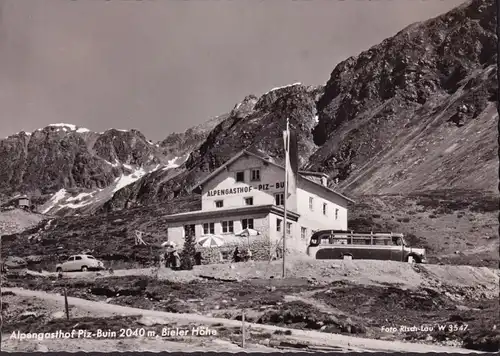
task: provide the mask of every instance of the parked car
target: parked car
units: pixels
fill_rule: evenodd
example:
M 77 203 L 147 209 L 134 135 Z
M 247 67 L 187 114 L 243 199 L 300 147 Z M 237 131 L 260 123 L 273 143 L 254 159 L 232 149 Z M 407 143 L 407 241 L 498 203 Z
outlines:
M 99 270 L 105 270 L 104 264 L 100 261 L 96 259 L 91 255 L 85 255 L 74 255 L 69 257 L 67 261 L 56 265 L 56 272 L 69 271 L 78 271 Z

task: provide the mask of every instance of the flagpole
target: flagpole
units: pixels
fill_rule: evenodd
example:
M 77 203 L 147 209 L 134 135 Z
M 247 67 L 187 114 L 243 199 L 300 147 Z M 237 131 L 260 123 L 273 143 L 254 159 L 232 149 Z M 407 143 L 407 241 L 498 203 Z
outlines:
M 285 170 L 284 193 L 284 213 L 283 236 L 283 252 L 282 278 L 284 279 L 286 275 L 285 268 L 286 244 L 287 222 L 287 208 L 288 186 L 288 174 L 289 166 L 288 168 L 289 162 L 289 141 L 290 143 L 289 134 L 290 134 L 289 129 L 289 120 L 287 117 L 286 132 L 285 155 Z

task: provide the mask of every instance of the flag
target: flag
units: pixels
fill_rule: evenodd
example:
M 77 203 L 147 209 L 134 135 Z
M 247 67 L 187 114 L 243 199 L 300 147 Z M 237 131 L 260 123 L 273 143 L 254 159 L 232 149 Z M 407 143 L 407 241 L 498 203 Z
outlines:
M 287 118 L 287 125 L 286 129 L 283 133 L 284 140 L 285 154 L 285 166 L 287 182 L 287 188 L 286 197 L 288 198 L 296 192 L 297 181 L 298 171 L 298 152 L 297 137 L 295 131 L 290 129 L 289 122 Z

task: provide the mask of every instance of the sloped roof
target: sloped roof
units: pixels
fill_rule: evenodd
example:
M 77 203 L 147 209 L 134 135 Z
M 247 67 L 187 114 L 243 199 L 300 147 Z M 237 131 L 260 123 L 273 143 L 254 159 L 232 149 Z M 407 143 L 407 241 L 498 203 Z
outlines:
M 285 167 L 278 164 L 267 158 L 246 150 L 242 150 L 211 173 L 195 185 L 191 190 L 192 191 L 196 190 L 221 173 L 230 165 L 235 162 L 243 156 L 247 155 L 254 157 L 280 169 L 285 170 Z M 320 184 L 310 180 L 302 176 L 302 174 L 307 175 L 314 172 L 299 171 L 299 175 L 298 178 L 305 180 L 309 183 L 321 188 L 325 191 L 335 194 L 348 201 L 354 204 L 354 200 L 346 196 Z M 317 173 L 320 175 L 324 175 L 324 173 Z

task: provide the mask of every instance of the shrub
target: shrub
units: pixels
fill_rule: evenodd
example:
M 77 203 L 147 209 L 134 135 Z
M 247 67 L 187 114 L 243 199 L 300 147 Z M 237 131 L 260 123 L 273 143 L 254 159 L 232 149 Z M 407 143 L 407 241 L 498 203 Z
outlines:
M 181 270 L 192 270 L 195 263 L 195 255 L 196 251 L 195 244 L 195 235 L 191 228 L 186 233 L 184 245 L 183 250 L 181 254 Z

